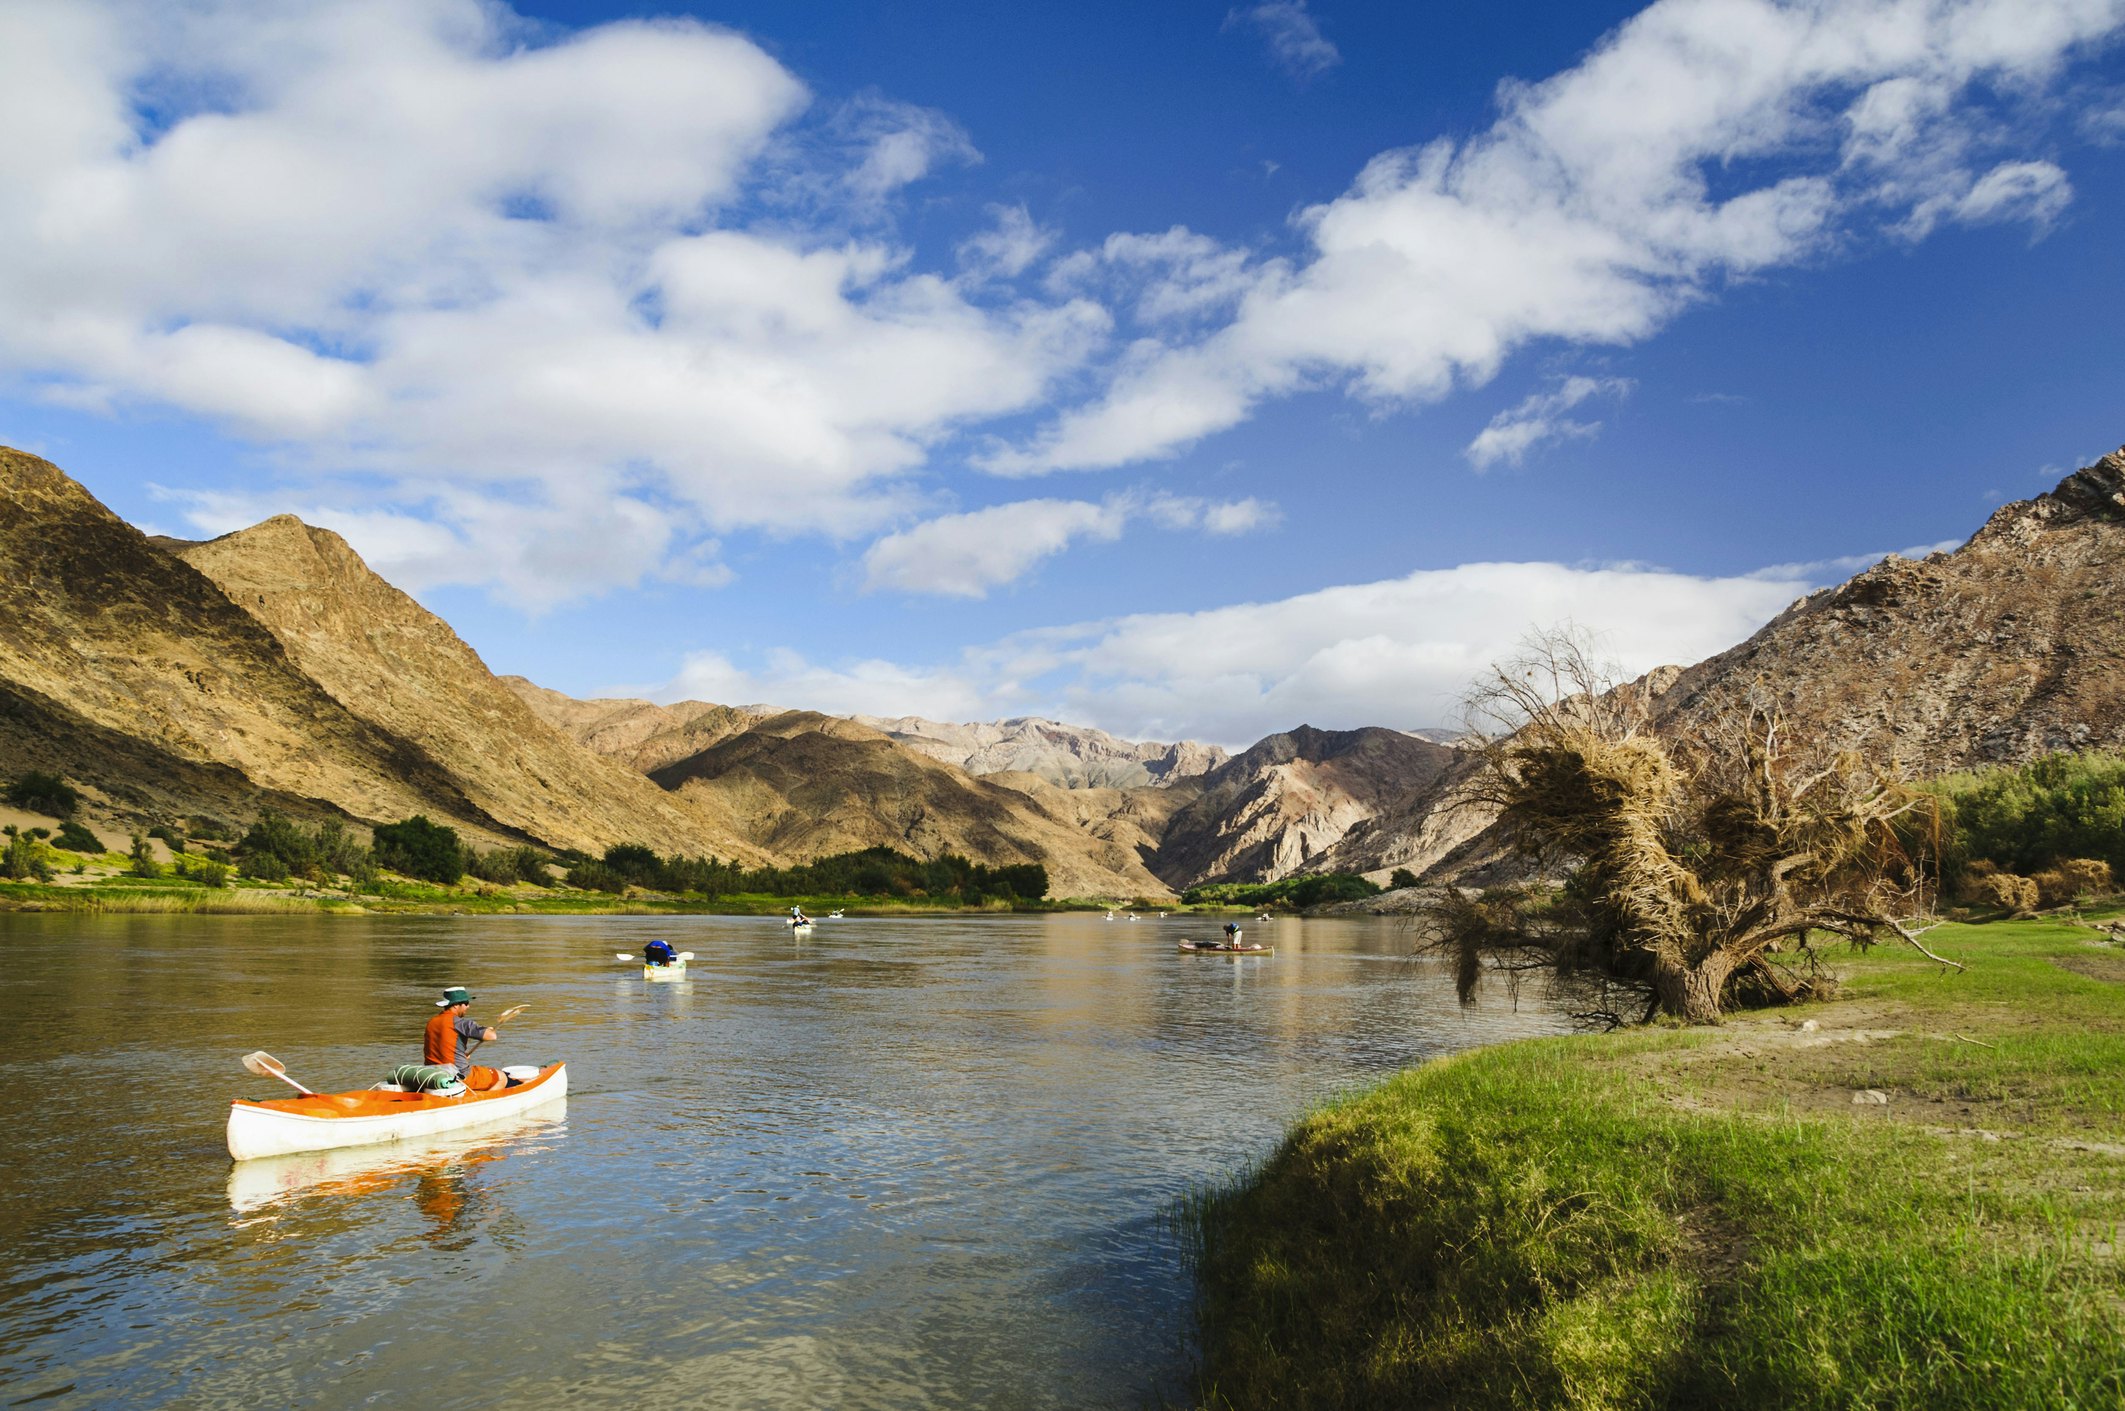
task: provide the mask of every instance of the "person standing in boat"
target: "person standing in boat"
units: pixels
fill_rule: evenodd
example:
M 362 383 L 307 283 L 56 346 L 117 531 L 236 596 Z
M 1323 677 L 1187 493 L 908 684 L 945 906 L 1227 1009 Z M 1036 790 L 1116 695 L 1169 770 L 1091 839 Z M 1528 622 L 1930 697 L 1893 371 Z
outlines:
M 469 1018 L 469 1006 L 474 997 L 463 986 L 452 986 L 443 990 L 443 998 L 435 1003 L 442 1012 L 427 1021 L 424 1038 L 424 1064 L 453 1067 L 470 1090 L 483 1091 L 504 1085 L 506 1078 L 498 1070 L 471 1063 L 471 1044 L 492 1041 L 498 1037 L 498 1031 Z
M 1226 949 L 1236 949 L 1240 947 L 1242 934 L 1241 928 L 1235 923 L 1229 922 L 1223 926 Z

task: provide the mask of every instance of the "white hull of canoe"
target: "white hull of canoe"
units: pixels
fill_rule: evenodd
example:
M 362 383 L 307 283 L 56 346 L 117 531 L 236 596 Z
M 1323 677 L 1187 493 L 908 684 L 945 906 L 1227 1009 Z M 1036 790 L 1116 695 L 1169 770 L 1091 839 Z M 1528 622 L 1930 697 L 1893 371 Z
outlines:
M 248 1214 L 312 1192 L 332 1193 L 371 1190 L 376 1182 L 402 1175 L 436 1170 L 472 1154 L 503 1151 L 566 1119 L 565 1097 L 505 1122 L 442 1136 L 354 1148 L 340 1148 L 242 1160 L 231 1165 L 227 1195 L 234 1214 Z
M 790 923 L 790 928 L 793 933 L 802 934 L 809 934 L 813 929 L 813 923 L 809 922 L 802 923 Z
M 489 1125 L 539 1108 L 567 1095 L 566 1065 L 561 1065 L 548 1077 L 521 1090 L 479 1100 L 417 1108 L 408 1112 L 366 1116 L 326 1117 L 233 1103 L 227 1129 L 228 1152 L 238 1161 L 316 1151 L 422 1139 Z
M 687 973 L 684 961 L 661 966 L 643 965 L 643 977 L 645 981 L 656 982 L 676 981 L 685 979 Z

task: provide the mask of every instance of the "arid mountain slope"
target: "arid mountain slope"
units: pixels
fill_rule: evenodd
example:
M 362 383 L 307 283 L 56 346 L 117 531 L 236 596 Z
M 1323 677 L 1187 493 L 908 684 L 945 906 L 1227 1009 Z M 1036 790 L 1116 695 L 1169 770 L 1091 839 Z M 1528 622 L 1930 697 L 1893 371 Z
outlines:
M 284 514 L 215 540 L 172 548 L 275 636 L 294 665 L 353 713 L 445 764 L 456 786 L 487 818 L 550 845 L 596 852 L 620 840 L 644 842 L 665 852 L 711 852 L 755 862 L 760 856 L 735 835 L 717 834 L 632 770 L 587 751 L 539 719 L 447 624 L 371 571 L 339 535 Z
M 1198 796 L 1174 816 L 1163 837 L 1153 869 L 1175 888 L 1217 880 L 1271 880 L 1320 868 L 1323 857 L 1355 825 L 1438 782 L 1459 759 L 1459 751 L 1383 727 L 1333 732 L 1304 727 L 1268 737 L 1202 778 Z
M 1467 799 L 1462 788 L 1474 774 L 1479 763 L 1473 752 L 1459 752 L 1446 768 L 1381 806 L 1373 816 L 1358 821 L 1320 857 L 1316 870 L 1366 874 L 1384 884 L 1395 869 L 1406 869 L 1420 876 L 1490 827 L 1494 812 Z
M 649 776 L 707 817 L 787 858 L 806 858 L 884 845 L 925 858 L 952 851 L 991 865 L 1039 862 L 1047 867 L 1055 896 L 1162 895 L 1166 890 L 1127 843 L 1103 839 L 1048 811 L 1031 796 L 909 751 L 881 732 L 846 719 L 795 711 L 771 717 L 684 760 L 657 769 Z
M 2056 750 L 2125 746 L 2125 483 L 2125 450 L 2067 477 L 2049 494 L 2003 506 L 1962 548 L 1915 562 L 1893 556 L 1839 586 L 1802 598 L 1747 641 L 1680 673 L 1654 706 L 1656 723 L 1667 731 L 1699 724 L 1735 693 L 1761 683 L 1793 726 L 1827 742 L 1881 751 L 1919 776 L 1986 763 L 2020 762 Z
M 178 808 L 245 813 L 249 801 L 316 801 L 316 806 L 376 821 L 426 810 L 505 837 L 511 831 L 468 799 L 448 770 L 416 742 L 387 732 L 350 712 L 292 662 L 279 640 L 205 576 L 122 521 L 57 468 L 34 456 L 0 448 L 0 665 L 0 688 L 10 707 L 0 719 L 0 744 L 12 758 L 35 759 L 144 812 Z
M 1894 555 L 1840 585 L 1803 597 L 1742 644 L 1688 668 L 1662 667 L 1629 686 L 1649 692 L 1654 726 L 1670 734 L 1703 729 L 1748 691 L 1764 691 L 1795 735 L 1891 760 L 1916 778 L 1976 766 L 2022 762 L 2059 750 L 2125 747 L 2125 605 L 2118 586 L 2125 577 L 2125 450 L 2069 476 L 2048 494 L 2003 506 L 1962 548 L 1914 562 Z M 1416 796 L 1345 839 L 1330 859 L 1348 868 L 1406 866 L 1436 878 L 1472 882 L 1512 873 L 1517 865 L 1494 830 L 1471 831 L 1480 813 L 1443 807 L 1451 790 L 1435 799 Z
M 580 700 L 540 686 L 518 675 L 498 679 L 542 720 L 594 752 L 644 774 L 693 755 L 778 712 L 760 707 L 734 707 L 689 700 L 664 707 L 645 700 L 620 698 Z
M 1224 763 L 1229 755 L 1221 748 L 1187 740 L 1170 744 L 1126 741 L 1100 730 L 1031 717 L 967 724 L 942 723 L 912 716 L 890 718 L 858 715 L 850 718 L 881 731 L 914 750 L 981 776 L 1006 771 L 1034 774 L 1066 788 L 1123 788 L 1169 784 L 1179 779 L 1202 775 Z

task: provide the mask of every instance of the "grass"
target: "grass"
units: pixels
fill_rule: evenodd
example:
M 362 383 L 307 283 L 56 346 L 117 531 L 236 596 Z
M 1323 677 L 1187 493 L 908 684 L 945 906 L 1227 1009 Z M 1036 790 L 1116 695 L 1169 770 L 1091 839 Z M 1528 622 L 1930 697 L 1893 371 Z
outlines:
M 307 883 L 270 884 L 236 876 L 220 889 L 170 874 L 152 880 L 128 876 L 114 867 L 85 879 L 65 875 L 51 883 L 0 881 L 0 909 L 121 913 L 247 914 L 294 911 L 354 914 L 717 915 L 782 916 L 795 903 L 817 917 L 838 909 L 850 916 L 998 915 L 1028 912 L 1105 910 L 1117 904 L 1089 899 L 1051 899 L 1039 903 L 960 905 L 949 899 L 814 896 L 788 897 L 757 894 L 708 898 L 636 893 L 625 896 L 563 888 L 501 887 L 470 882 L 454 887 L 403 879 L 383 879 L 371 891 L 352 893 L 341 887 L 323 895 Z
M 1908 951 L 1855 958 L 1839 1002 L 1734 1020 L 1716 1030 L 1657 1029 L 1507 1045 L 1430 1064 L 1312 1115 L 1256 1173 L 1188 1208 L 1199 1268 L 1205 1407 L 2107 1407 L 2125 1404 L 2125 1269 L 2117 1252 L 2125 1206 L 2125 950 L 2058 921 L 1937 930 L 1928 941 L 1971 967 L 1947 976 Z M 1862 1090 L 1885 1092 L 1887 1104 L 1853 1103 Z

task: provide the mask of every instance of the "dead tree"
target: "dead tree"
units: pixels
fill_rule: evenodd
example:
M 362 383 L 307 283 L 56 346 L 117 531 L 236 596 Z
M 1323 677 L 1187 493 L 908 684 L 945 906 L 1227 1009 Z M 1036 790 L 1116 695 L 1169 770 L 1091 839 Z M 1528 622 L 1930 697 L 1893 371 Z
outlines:
M 1817 942 L 1837 938 L 1862 946 L 1897 936 L 1931 956 L 1902 916 L 1913 909 L 1913 875 L 1891 824 L 1926 801 L 1885 767 L 1857 754 L 1796 746 L 1760 692 L 1732 698 L 1697 727 L 1665 738 L 1651 730 L 1645 692 L 1613 683 L 1579 634 L 1561 630 L 1535 638 L 1522 658 L 1494 668 L 1470 698 L 1468 715 L 1481 732 L 1484 771 L 1476 787 L 1519 851 L 1565 881 L 1559 889 L 1526 889 L 1486 899 L 1442 897 L 1431 913 L 1434 943 L 1454 955 L 1463 1000 L 1470 999 L 1485 965 L 1544 969 L 1639 987 L 1653 1013 L 1709 1024 L 1743 991 L 1760 1000 L 1797 997 L 1809 982 L 1766 958 L 1782 950 L 1812 969 Z

